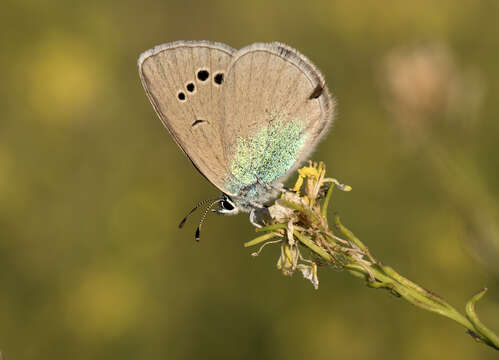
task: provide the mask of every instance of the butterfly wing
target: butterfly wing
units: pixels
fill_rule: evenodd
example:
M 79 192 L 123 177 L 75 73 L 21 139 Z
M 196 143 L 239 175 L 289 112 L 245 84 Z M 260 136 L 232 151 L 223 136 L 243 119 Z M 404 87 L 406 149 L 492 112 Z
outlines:
M 226 187 L 234 193 L 239 193 L 257 183 L 266 185 L 278 180 L 282 180 L 305 160 L 328 130 L 333 120 L 333 112 L 334 104 L 320 72 L 307 58 L 294 49 L 280 43 L 256 43 L 238 51 L 234 56 L 228 70 L 224 91 L 223 144 L 226 150 L 230 177 L 227 181 Z
M 140 78 L 147 95 L 157 114 L 176 142 L 199 171 L 220 190 L 224 191 L 223 174 L 227 174 L 227 162 L 222 144 L 222 96 L 223 82 L 218 80 L 224 77 L 235 50 L 224 44 L 205 41 L 179 41 L 158 46 L 143 53 L 138 60 Z

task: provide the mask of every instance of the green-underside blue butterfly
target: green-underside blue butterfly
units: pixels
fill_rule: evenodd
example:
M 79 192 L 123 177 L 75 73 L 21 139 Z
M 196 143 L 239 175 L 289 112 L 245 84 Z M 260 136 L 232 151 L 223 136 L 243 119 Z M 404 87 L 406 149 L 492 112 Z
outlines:
M 217 205 L 216 213 L 229 215 L 236 214 L 241 211 L 250 213 L 250 219 L 254 222 L 256 212 L 264 208 L 264 204 L 278 194 L 286 177 L 303 163 L 327 132 L 333 120 L 334 104 L 322 75 L 310 60 L 296 50 L 281 43 L 256 43 L 238 50 L 221 43 L 206 41 L 177 41 L 157 46 L 143 53 L 138 60 L 140 78 L 149 99 L 157 114 L 176 142 L 199 171 L 222 192 L 221 196 L 211 201 L 203 215 L 195 235 L 198 240 L 201 224 L 208 211 Z M 194 208 L 188 216 L 201 205 L 209 201 L 204 201 Z

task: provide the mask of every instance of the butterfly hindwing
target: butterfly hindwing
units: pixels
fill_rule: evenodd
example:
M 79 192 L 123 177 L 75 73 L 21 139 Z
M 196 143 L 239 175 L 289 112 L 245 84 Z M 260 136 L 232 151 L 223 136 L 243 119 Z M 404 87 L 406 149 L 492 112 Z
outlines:
M 282 180 L 310 154 L 332 123 L 334 104 L 321 74 L 309 60 L 294 49 L 280 43 L 256 43 L 236 52 L 229 66 L 224 94 L 223 140 L 230 176 L 226 186 L 233 192 L 239 192 L 257 183 L 266 185 L 278 180 Z

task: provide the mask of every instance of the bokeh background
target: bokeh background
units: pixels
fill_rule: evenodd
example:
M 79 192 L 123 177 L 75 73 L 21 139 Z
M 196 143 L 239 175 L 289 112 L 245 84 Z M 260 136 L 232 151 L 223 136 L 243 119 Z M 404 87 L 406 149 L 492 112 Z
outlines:
M 269 247 L 256 259 L 241 244 L 255 236 L 246 216 L 207 218 L 201 243 L 193 242 L 197 216 L 182 231 L 177 228 L 178 221 L 198 201 L 218 194 L 184 157 L 154 114 L 141 86 L 135 64 L 140 53 L 155 45 L 180 39 L 210 39 L 239 48 L 257 41 L 283 41 L 305 53 L 324 73 L 338 103 L 336 125 L 313 159 L 326 161 L 330 175 L 354 187 L 351 193 L 335 193 L 333 207 L 377 257 L 409 278 L 438 293 L 461 310 L 471 295 L 486 285 L 491 289 L 477 307 L 483 322 L 499 331 L 499 141 L 499 2 L 482 0 L 358 1 L 338 0 L 320 1 L 65 1 L 3 0 L 0 21 L 2 79 L 0 83 L 0 350 L 7 359 L 384 359 L 496 359 L 498 353 L 473 341 L 458 324 L 414 307 L 382 291 L 370 289 L 350 274 L 320 267 L 318 292 L 298 274 L 288 279 L 275 269 L 279 247 Z

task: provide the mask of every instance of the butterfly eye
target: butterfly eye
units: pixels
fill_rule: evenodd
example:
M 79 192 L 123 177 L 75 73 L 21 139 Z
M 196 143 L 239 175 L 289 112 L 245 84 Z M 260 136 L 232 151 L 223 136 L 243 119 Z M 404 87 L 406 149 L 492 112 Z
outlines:
M 192 83 L 188 83 L 186 86 L 187 90 L 192 93 L 195 89 L 195 87 L 194 83 L 190 82 Z
M 229 211 L 234 210 L 234 207 L 229 201 L 225 200 L 221 202 L 221 206 L 224 210 L 228 210 Z
M 179 100 L 181 101 L 185 101 L 186 98 L 185 93 L 181 92 L 179 92 L 178 95 L 177 94 Z

